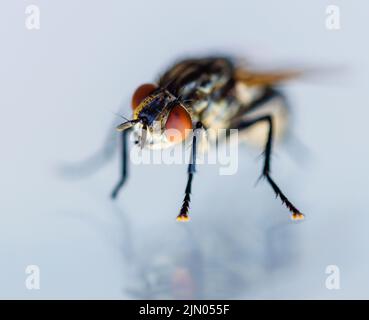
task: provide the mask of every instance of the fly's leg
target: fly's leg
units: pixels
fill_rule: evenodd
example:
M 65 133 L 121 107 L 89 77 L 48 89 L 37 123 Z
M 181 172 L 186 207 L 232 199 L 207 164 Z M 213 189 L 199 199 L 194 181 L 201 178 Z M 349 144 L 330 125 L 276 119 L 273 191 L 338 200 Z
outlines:
M 304 216 L 288 199 L 281 190 L 271 177 L 270 174 L 271 153 L 273 136 L 273 120 L 271 115 L 266 115 L 254 119 L 242 122 L 238 126 L 239 130 L 245 129 L 251 126 L 261 122 L 267 122 L 269 127 L 267 141 L 265 146 L 264 155 L 265 158 L 264 165 L 261 177 L 265 177 L 277 196 L 281 199 L 283 204 L 292 212 L 292 220 L 303 220 Z
M 124 184 L 127 178 L 128 174 L 128 152 L 127 148 L 128 144 L 128 134 L 130 131 L 129 129 L 122 132 L 120 137 L 121 141 L 121 166 L 120 171 L 121 169 L 121 173 L 120 179 L 117 184 L 113 190 L 111 194 L 111 199 L 116 199 L 117 196 L 120 190 Z
M 186 187 L 185 191 L 185 195 L 181 209 L 179 214 L 177 217 L 177 221 L 188 221 L 189 219 L 188 215 L 188 211 L 190 203 L 190 197 L 192 184 L 193 176 L 196 170 L 196 164 L 197 140 L 197 134 L 200 129 L 204 127 L 203 126 L 201 122 L 197 122 L 193 133 L 192 150 L 190 162 L 188 166 L 188 178 Z

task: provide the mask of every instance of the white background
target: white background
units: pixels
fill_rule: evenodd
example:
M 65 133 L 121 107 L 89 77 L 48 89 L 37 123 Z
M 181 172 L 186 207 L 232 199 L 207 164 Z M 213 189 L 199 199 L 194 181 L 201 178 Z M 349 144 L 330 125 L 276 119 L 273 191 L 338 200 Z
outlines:
M 252 298 L 369 298 L 368 221 L 368 111 L 369 67 L 367 37 L 369 4 L 364 1 L 275 1 L 85 1 L 5 0 L 0 4 L 0 106 L 1 110 L 0 223 L 0 298 L 132 298 L 126 287 L 140 287 L 143 278 L 130 276 L 139 269 L 151 264 L 158 265 L 153 274 L 164 273 L 163 278 L 172 276 L 163 265 L 189 265 L 197 284 L 195 297 Z M 215 166 L 201 166 L 193 184 L 192 219 L 189 226 L 178 225 L 174 219 L 180 206 L 186 181 L 186 166 L 132 166 L 129 181 L 115 205 L 108 196 L 118 177 L 118 157 L 96 173 L 84 179 L 68 179 L 60 173 L 60 168 L 67 163 L 82 161 L 102 146 L 112 124 L 120 121 L 114 114 L 121 104 L 126 117 L 130 115 L 129 97 L 139 84 L 154 80 L 167 65 L 177 58 L 189 54 L 224 52 L 247 58 L 260 67 L 304 65 L 336 69 L 340 71 L 292 83 L 286 87 L 294 112 L 293 131 L 305 148 L 283 146 L 277 148 L 273 160 L 273 176 L 308 217 L 304 224 L 290 224 L 287 213 L 265 182 L 253 187 L 263 164 L 257 156 L 260 151 L 242 147 L 239 153 L 239 171 L 235 176 L 219 176 Z M 41 290 L 31 292 L 25 288 L 25 267 L 34 263 L 41 268 Z M 30 4 L 38 5 L 41 12 L 41 30 L 31 31 L 25 28 L 25 7 Z M 325 28 L 326 8 L 330 4 L 340 5 L 341 13 L 341 30 L 332 32 Z M 331 263 L 340 267 L 341 290 L 325 289 L 325 267 Z M 275 224 L 279 227 L 271 242 L 280 241 L 278 251 L 266 247 L 269 228 Z M 170 292 L 153 297 L 178 297 Z

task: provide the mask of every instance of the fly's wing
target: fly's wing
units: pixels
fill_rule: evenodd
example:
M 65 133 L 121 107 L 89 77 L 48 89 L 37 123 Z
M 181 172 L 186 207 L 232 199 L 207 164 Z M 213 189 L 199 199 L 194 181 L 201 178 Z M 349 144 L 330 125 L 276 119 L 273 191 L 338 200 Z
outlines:
M 234 77 L 236 81 L 240 82 L 248 86 L 269 86 L 273 85 L 296 78 L 302 75 L 303 73 L 302 71 L 292 70 L 277 71 L 267 72 L 258 72 L 241 68 L 236 68 Z

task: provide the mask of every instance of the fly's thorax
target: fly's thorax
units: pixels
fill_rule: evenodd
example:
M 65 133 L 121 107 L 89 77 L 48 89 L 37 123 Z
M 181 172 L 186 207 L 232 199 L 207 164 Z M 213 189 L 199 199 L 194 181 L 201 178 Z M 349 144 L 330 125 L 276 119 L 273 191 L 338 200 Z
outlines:
M 188 59 L 180 61 L 171 67 L 168 71 L 164 73 L 160 80 L 159 84 L 163 86 L 168 86 L 171 92 L 177 95 L 185 97 L 191 96 L 196 92 L 203 92 L 209 95 L 216 88 L 222 87 L 226 83 L 227 83 L 232 76 L 233 70 L 233 64 L 227 57 L 205 57 L 198 59 Z
M 201 99 L 202 97 L 206 97 L 210 95 L 217 90 L 223 87 L 229 80 L 229 76 L 222 74 L 202 74 L 196 79 L 192 81 L 185 84 L 181 87 L 178 90 L 179 95 L 184 97 Z
M 263 93 L 265 89 L 264 87 L 256 86 L 250 86 L 244 83 L 240 82 L 236 82 L 235 85 L 235 96 L 239 103 L 245 105 L 249 105 L 254 101 L 260 97 Z
M 239 104 L 235 101 L 227 98 L 222 99 L 214 100 L 209 100 L 206 107 L 203 111 L 201 115 L 201 120 L 205 127 L 215 129 L 221 129 L 228 128 L 230 121 L 234 115 L 238 112 L 239 108 Z

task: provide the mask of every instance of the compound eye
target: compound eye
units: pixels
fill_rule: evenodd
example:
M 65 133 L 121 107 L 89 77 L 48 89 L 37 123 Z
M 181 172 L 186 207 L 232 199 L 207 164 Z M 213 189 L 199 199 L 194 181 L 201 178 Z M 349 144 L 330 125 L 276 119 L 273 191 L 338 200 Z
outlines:
M 176 105 L 178 106 L 173 107 L 169 115 L 165 126 L 167 138 L 170 142 L 174 143 L 178 143 L 184 141 L 188 136 L 191 131 L 192 127 L 192 121 L 190 116 L 186 109 L 180 105 Z
M 140 103 L 154 91 L 154 90 L 158 87 L 154 84 L 147 83 L 140 86 L 136 89 L 132 97 L 132 108 L 133 110 L 138 107 Z

